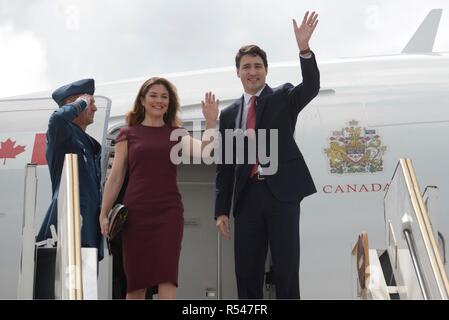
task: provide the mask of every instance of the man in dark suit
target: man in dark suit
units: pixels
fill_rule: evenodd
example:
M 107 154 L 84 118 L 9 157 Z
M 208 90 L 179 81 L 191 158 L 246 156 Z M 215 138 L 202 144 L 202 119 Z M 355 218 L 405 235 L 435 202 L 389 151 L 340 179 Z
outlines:
M 317 14 L 307 12 L 300 26 L 293 20 L 294 32 L 299 49 L 303 82 L 297 86 L 287 83 L 276 88 L 269 87 L 265 82 L 268 64 L 265 52 L 256 45 L 243 46 L 236 55 L 237 74 L 243 84 L 244 92 L 243 96 L 221 112 L 219 122 L 221 138 L 227 139 L 225 131 L 232 129 L 256 129 L 256 140 L 261 138 L 259 129 L 277 130 L 278 141 L 265 140 L 256 142 L 259 147 L 261 142 L 270 144 L 277 143 L 279 153 L 274 155 L 278 161 L 278 168 L 274 174 L 264 175 L 267 164 L 258 161 L 252 164 L 246 160 L 244 164 L 236 164 L 235 157 L 233 163 L 225 163 L 227 149 L 221 150 L 222 163 L 217 165 L 215 214 L 217 230 L 227 239 L 230 235 L 229 215 L 232 202 L 235 221 L 235 268 L 239 299 L 258 298 L 263 298 L 263 283 L 265 262 L 269 243 L 273 261 L 276 295 L 278 299 L 299 299 L 299 224 L 300 202 L 303 198 L 316 192 L 311 175 L 294 139 L 294 133 L 299 112 L 318 94 L 320 85 L 319 73 L 314 54 L 309 47 L 309 40 L 318 23 Z M 250 137 L 244 141 L 247 149 Z

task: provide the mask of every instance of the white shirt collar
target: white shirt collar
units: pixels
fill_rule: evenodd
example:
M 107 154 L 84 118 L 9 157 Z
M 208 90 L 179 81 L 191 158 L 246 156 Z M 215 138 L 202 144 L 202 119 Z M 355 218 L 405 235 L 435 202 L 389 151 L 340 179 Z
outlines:
M 244 96 L 244 100 L 245 106 L 247 106 L 251 97 L 254 96 L 254 95 L 244 92 L 243 94 Z M 266 84 L 255 94 L 255 96 L 259 97 L 261 93 L 264 89 L 266 85 Z

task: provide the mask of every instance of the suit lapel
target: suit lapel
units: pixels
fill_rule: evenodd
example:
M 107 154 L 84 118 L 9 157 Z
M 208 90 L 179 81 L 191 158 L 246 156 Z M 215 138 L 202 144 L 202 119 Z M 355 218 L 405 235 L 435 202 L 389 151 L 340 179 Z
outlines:
M 266 104 L 267 98 L 273 91 L 267 84 L 257 100 L 256 115 L 256 129 L 260 126 L 260 122 L 263 114 L 264 109 Z
M 274 91 L 267 84 L 259 96 L 257 100 L 256 113 L 256 129 L 259 128 L 262 117 L 266 105 L 267 97 Z M 250 164 L 237 165 L 238 171 L 238 176 L 240 181 L 238 187 L 237 185 L 238 190 L 236 190 L 237 194 L 242 190 L 248 178 L 252 165 Z M 242 101 L 243 104 L 243 98 Z
M 274 91 L 267 84 L 259 96 L 257 100 L 256 113 L 256 129 L 259 127 L 260 123 L 266 103 L 267 97 Z M 249 175 L 250 170 L 253 165 L 245 164 L 241 164 L 236 166 L 237 172 L 237 176 L 239 179 L 239 186 L 236 187 L 242 189 Z M 237 107 L 235 111 L 236 116 L 241 116 L 238 114 L 238 110 L 243 110 L 242 106 L 244 102 L 243 95 L 239 103 L 235 103 Z
M 230 116 L 229 116 L 233 121 L 233 128 L 236 129 L 241 129 L 243 122 L 244 121 L 242 117 L 243 117 L 244 96 L 242 95 L 240 99 L 236 101 L 233 107 L 230 111 Z M 241 179 L 246 177 L 249 173 L 248 168 L 249 166 L 242 164 L 236 164 L 236 169 L 235 167 L 236 172 L 237 180 L 241 180 Z M 239 189 L 239 186 L 236 186 L 237 189 Z
M 229 127 L 233 129 L 234 129 L 238 128 L 240 117 L 241 119 L 241 116 L 239 112 L 239 110 L 242 110 L 243 99 L 243 95 L 242 98 L 241 98 L 235 102 L 234 106 L 231 109 L 229 113 L 229 121 L 232 121 L 231 125 Z

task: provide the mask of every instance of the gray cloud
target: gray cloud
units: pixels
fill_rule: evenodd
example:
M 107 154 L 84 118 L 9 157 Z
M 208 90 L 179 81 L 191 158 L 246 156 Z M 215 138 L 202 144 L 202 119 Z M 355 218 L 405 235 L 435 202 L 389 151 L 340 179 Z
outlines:
M 39 89 L 50 89 L 42 86 L 53 86 L 85 76 L 93 76 L 100 82 L 172 72 L 232 65 L 235 52 L 242 44 L 257 43 L 268 52 L 270 62 L 297 59 L 297 50 L 291 26 L 291 18 L 301 19 L 304 12 L 309 9 L 316 9 L 320 14 L 320 22 L 311 43 L 319 59 L 392 53 L 398 54 L 429 10 L 436 7 L 445 9 L 435 47 L 437 51 L 449 51 L 449 3 L 445 0 L 420 1 L 410 0 L 383 1 L 379 0 L 366 1 L 346 0 L 342 1 L 308 0 L 244 0 L 189 0 L 133 0 L 129 1 L 93 0 L 68 1 L 64 0 L 44 0 L 30 1 L 0 0 L 0 27 L 11 22 L 18 37 L 22 32 L 30 32 L 42 46 L 40 55 L 44 56 L 41 86 L 30 86 L 27 91 Z M 27 54 L 30 61 L 34 61 L 36 53 L 30 50 Z M 1 73 L 0 83 L 5 82 L 9 75 Z M 0 96 L 6 96 L 8 92 L 1 91 Z M 21 61 L 10 61 L 13 66 Z

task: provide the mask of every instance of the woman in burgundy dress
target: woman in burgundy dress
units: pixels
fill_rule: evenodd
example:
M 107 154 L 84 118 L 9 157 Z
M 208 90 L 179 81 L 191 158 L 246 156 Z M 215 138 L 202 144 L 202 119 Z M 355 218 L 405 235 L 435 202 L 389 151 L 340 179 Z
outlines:
M 105 187 L 100 218 L 102 234 L 106 236 L 108 229 L 108 214 L 120 190 L 127 170 L 129 171 L 129 183 L 125 193 L 124 202 L 129 211 L 127 224 L 122 235 L 124 268 L 127 280 L 127 299 L 144 299 L 146 289 L 158 285 L 158 296 L 162 299 L 176 299 L 176 289 L 178 285 L 178 268 L 183 232 L 183 205 L 176 179 L 176 160 L 171 159 L 171 155 L 177 157 L 178 152 L 171 154 L 174 145 L 181 146 L 181 152 L 188 155 L 201 156 L 200 152 L 211 140 L 210 133 L 203 135 L 203 142 L 192 138 L 186 130 L 180 126 L 181 122 L 178 115 L 180 107 L 176 89 L 169 81 L 163 78 L 151 78 L 143 83 L 135 100 L 133 108 L 126 116 L 127 128 L 122 128 L 116 139 L 115 154 L 112 170 Z M 215 129 L 218 113 L 218 101 L 210 91 L 202 102 L 202 109 L 207 129 Z

